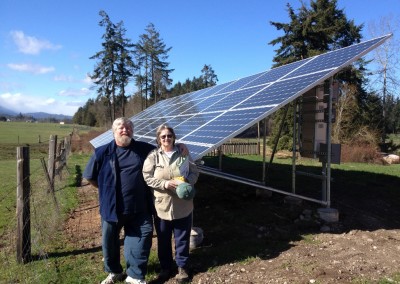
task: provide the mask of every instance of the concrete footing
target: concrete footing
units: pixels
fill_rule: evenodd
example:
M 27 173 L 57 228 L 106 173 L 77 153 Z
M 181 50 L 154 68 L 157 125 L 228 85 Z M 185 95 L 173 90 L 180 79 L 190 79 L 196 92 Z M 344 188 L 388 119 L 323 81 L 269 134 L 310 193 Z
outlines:
M 259 197 L 268 198 L 272 196 L 272 191 L 258 188 L 256 188 L 256 196 Z
M 291 196 L 285 196 L 284 201 L 285 204 L 296 205 L 300 205 L 302 204 L 302 200 L 299 198 Z
M 339 221 L 339 213 L 337 209 L 331 208 L 319 208 L 318 211 L 318 213 L 321 219 L 329 223 L 334 223 Z

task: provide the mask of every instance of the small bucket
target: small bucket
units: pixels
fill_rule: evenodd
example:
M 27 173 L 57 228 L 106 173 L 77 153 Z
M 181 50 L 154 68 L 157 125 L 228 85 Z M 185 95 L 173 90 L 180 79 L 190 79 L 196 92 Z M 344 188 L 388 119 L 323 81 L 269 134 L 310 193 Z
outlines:
M 201 228 L 197 227 L 192 227 L 191 231 L 190 240 L 190 249 L 193 249 L 199 246 L 202 242 L 204 237 L 203 235 L 203 231 Z

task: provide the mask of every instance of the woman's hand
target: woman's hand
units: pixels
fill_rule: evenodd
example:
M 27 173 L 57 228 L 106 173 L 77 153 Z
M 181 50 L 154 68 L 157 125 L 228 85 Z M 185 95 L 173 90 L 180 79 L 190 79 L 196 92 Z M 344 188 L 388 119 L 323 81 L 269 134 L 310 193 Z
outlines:
M 178 184 L 176 180 L 172 179 L 167 181 L 166 180 L 165 187 L 165 188 L 171 190 L 175 190 Z

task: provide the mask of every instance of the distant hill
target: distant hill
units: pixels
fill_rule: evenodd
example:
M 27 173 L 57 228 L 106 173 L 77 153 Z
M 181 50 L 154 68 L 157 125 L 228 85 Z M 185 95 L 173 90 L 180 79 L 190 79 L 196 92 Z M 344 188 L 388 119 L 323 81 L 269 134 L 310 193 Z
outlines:
M 31 116 L 34 118 L 39 120 L 40 119 L 53 118 L 59 120 L 73 119 L 72 118 L 72 116 L 65 115 L 61 114 L 53 114 L 42 112 L 36 112 L 34 113 L 23 113 L 23 115 L 27 116 Z
M 25 113 L 21 112 L 23 116 L 32 117 L 38 120 L 52 118 L 58 120 L 71 120 L 72 116 L 65 115 L 61 114 L 52 114 L 43 112 Z M 17 117 L 20 113 L 6 108 L 1 106 L 0 107 L 0 116 L 5 116 L 8 118 Z
M 15 116 L 19 114 L 11 110 L 4 107 L 0 106 L 0 115 L 7 116 Z

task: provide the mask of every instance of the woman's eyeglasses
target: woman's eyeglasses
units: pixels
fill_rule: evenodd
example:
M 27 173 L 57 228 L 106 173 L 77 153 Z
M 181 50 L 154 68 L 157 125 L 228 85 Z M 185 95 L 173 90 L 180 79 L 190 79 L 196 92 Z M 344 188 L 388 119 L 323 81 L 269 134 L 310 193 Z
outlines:
M 172 135 L 170 134 L 166 135 L 161 135 L 160 138 L 163 139 L 167 138 L 171 139 L 172 137 Z

